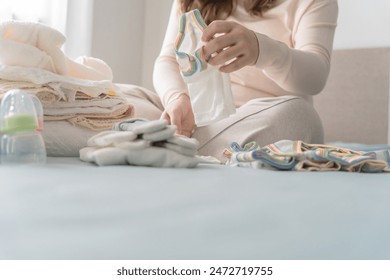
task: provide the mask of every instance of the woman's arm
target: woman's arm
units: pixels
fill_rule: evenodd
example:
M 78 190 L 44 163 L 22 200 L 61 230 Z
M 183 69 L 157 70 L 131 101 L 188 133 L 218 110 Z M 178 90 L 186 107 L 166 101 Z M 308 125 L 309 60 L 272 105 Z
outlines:
M 286 91 L 296 94 L 311 95 L 317 94 L 324 88 L 329 73 L 334 34 L 337 23 L 338 8 L 336 0 L 316 0 L 309 6 L 296 24 L 292 35 L 294 48 L 289 48 L 284 44 L 273 40 L 261 34 L 257 34 L 260 47 L 260 54 L 256 66 L 262 69 L 267 76 L 273 80 Z
M 195 126 L 195 122 L 187 87 L 181 75 L 179 66 L 177 62 L 174 45 L 179 29 L 179 13 L 177 1 L 175 0 L 173 4 L 167 29 L 162 48 L 160 54 L 156 60 L 154 66 L 153 81 L 155 89 L 159 95 L 165 108 L 164 112 L 162 114 L 161 119 L 165 119 L 170 124 L 176 125 L 178 134 L 184 135 L 190 137 Z
M 175 0 L 173 5 L 171 11 L 166 33 L 160 53 L 155 62 L 153 76 L 153 81 L 154 87 L 161 99 L 164 106 L 165 107 L 171 102 L 177 99 L 180 95 L 189 93 L 187 87 L 180 73 L 180 70 L 176 58 L 174 45 L 179 31 L 179 12 L 177 2 L 177 0 Z
M 205 29 L 203 39 L 207 42 L 204 48 L 204 55 L 211 58 L 208 63 L 215 65 L 224 65 L 220 69 L 225 72 L 232 72 L 248 65 L 254 65 L 262 70 L 272 80 L 285 90 L 297 95 L 313 95 L 319 93 L 325 85 L 330 69 L 330 61 L 338 11 L 336 0 L 315 0 L 307 8 L 299 8 L 294 16 L 295 22 L 292 37 L 292 48 L 263 34 L 255 33 L 235 22 L 215 21 Z M 217 33 L 225 35 L 214 38 Z

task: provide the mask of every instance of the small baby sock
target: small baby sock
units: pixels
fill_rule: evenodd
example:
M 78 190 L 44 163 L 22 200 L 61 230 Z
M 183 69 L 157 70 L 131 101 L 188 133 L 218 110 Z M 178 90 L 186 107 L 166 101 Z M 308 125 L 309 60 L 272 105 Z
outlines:
M 199 146 L 199 142 L 197 139 L 193 138 L 189 138 L 185 136 L 178 135 L 174 135 L 176 136 L 168 139 L 167 140 L 168 144 L 169 143 L 178 145 L 184 148 L 192 149 L 197 150 L 198 146 Z
M 151 146 L 151 143 L 152 142 L 139 139 L 138 140 L 132 141 L 128 141 L 120 143 L 117 143 L 115 146 L 122 149 L 129 150 L 141 150 Z
M 176 126 L 170 125 L 168 126 L 167 126 L 163 129 L 158 131 L 147 133 L 142 134 L 142 139 L 154 142 L 163 141 L 173 137 L 175 134 L 176 130 Z
M 166 148 L 181 154 L 183 155 L 190 156 L 195 156 L 197 152 L 197 150 L 185 148 L 175 144 L 173 144 L 166 142 L 160 142 L 161 144 L 154 146 L 158 146 Z
M 108 146 L 127 141 L 131 141 L 136 139 L 138 136 L 134 132 L 130 131 L 105 131 L 95 135 L 88 140 L 88 146 L 100 146 L 98 147 Z
M 80 158 L 85 161 L 93 162 L 99 165 L 125 164 L 160 167 L 195 167 L 198 163 L 206 161 L 196 156 L 199 143 L 196 139 L 188 138 L 184 136 L 175 135 L 176 130 L 176 126 L 170 125 L 164 120 L 149 121 L 145 119 L 130 119 L 125 121 L 118 123 L 113 127 L 114 131 L 108 131 L 102 132 L 90 138 L 88 142 L 88 147 L 80 150 Z
M 108 147 L 102 148 L 90 147 L 84 148 L 80 150 L 80 159 L 86 162 L 94 163 L 100 166 L 113 165 L 123 165 L 127 164 L 132 165 L 143 166 L 160 167 L 169 168 L 173 167 L 178 168 L 192 168 L 205 161 L 199 157 L 191 157 L 183 155 L 167 149 L 152 146 L 140 150 L 134 149 L 127 150 L 116 147 Z
M 146 119 L 136 118 L 120 122 L 114 125 L 113 130 L 126 131 L 131 131 L 139 135 L 139 134 L 150 133 L 156 132 L 162 130 L 167 127 L 167 122 L 164 120 L 154 120 L 150 121 Z

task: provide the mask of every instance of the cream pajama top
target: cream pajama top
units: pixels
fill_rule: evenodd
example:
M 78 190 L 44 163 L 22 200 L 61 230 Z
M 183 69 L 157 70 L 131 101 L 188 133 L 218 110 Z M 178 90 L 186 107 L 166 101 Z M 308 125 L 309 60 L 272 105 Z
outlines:
M 237 22 L 256 33 L 259 45 L 259 56 L 255 65 L 245 67 L 230 74 L 232 85 L 232 90 L 236 106 L 240 106 L 252 99 L 264 97 L 274 97 L 288 95 L 300 96 L 311 102 L 312 96 L 320 92 L 325 85 L 330 69 L 330 63 L 333 41 L 337 21 L 338 9 L 337 0 L 277 0 L 272 8 L 265 12 L 262 17 L 249 15 L 242 4 L 242 0 L 238 0 L 237 6 L 231 15 L 226 20 Z M 179 30 L 180 11 L 177 0 L 173 4 L 165 37 L 161 51 L 155 63 L 153 78 L 154 86 L 161 99 L 164 106 L 180 95 L 187 92 L 186 84 L 183 80 L 176 60 L 174 44 Z

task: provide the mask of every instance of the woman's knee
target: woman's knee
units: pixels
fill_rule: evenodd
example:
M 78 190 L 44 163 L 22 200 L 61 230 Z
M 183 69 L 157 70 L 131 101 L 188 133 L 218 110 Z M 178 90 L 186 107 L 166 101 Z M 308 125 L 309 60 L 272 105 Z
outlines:
M 323 127 L 319 116 L 312 104 L 301 98 L 294 98 L 271 108 L 269 112 L 265 115 L 259 114 L 248 118 L 256 119 L 259 123 L 259 127 L 264 126 L 265 121 L 267 124 L 267 131 L 258 130 L 256 138 L 267 140 L 265 144 L 269 144 L 283 139 L 294 140 L 301 140 L 308 143 L 323 143 Z M 266 120 L 262 119 L 266 116 Z M 266 132 L 267 136 L 263 133 Z

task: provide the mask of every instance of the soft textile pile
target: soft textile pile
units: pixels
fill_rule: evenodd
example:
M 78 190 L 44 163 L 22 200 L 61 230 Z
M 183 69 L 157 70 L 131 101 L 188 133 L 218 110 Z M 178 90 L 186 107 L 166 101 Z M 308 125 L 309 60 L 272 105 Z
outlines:
M 44 110 L 44 117 L 46 121 L 57 120 L 66 120 L 74 124 L 94 130 L 102 130 L 111 128 L 114 123 L 132 116 L 133 108 L 126 99 L 112 82 L 113 75 L 109 66 L 101 60 L 94 58 L 83 57 L 73 60 L 65 56 L 61 49 L 65 41 L 65 37 L 59 32 L 49 27 L 36 23 L 9 21 L 0 24 L 0 98 L 10 89 L 18 88 L 37 96 L 42 103 Z
M 113 131 L 105 131 L 98 134 L 89 139 L 87 147 L 80 150 L 80 159 L 87 162 L 92 162 L 98 165 L 124 165 L 126 164 L 133 165 L 159 167 L 177 167 L 181 168 L 188 167 L 194 167 L 204 160 L 196 156 L 197 150 L 199 144 L 196 139 L 175 135 L 176 127 L 171 125 L 167 125 L 166 120 L 161 120 L 149 121 L 145 119 L 132 119 L 115 124 Z
M 390 150 L 356 151 L 341 147 L 313 144 L 308 144 L 301 141 L 282 140 L 275 143 L 260 148 L 255 142 L 250 142 L 242 147 L 235 142 L 231 143 L 230 147 L 224 150 L 224 154 L 229 160 L 227 164 L 234 166 L 254 167 L 255 168 L 272 167 L 281 170 L 314 171 L 338 171 L 361 172 L 373 173 L 380 172 L 390 172 Z

